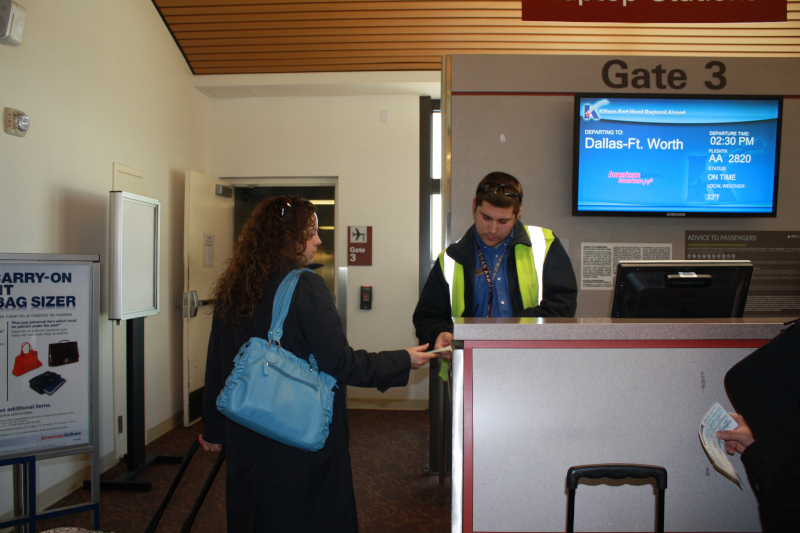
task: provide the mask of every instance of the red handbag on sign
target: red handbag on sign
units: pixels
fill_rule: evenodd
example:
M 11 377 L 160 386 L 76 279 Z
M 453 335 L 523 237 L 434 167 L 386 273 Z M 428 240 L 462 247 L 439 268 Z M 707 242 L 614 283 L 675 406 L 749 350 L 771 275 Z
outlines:
M 15 376 L 19 376 L 37 368 L 43 365 L 38 359 L 38 352 L 32 349 L 30 343 L 26 342 L 21 345 L 21 354 L 15 358 L 14 368 L 12 372 Z M 24 351 L 26 344 L 29 350 L 26 354 Z

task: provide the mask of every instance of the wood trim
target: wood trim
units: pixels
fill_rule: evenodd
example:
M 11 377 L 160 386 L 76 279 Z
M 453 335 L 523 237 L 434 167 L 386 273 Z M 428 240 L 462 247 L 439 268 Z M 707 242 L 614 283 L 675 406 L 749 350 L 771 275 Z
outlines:
M 773 23 L 729 24 L 629 24 L 541 22 L 522 22 L 520 1 L 440 0 L 327 0 L 288 2 L 284 0 L 153 0 L 194 74 L 404 70 L 440 70 L 442 57 L 454 54 L 601 54 L 742 57 L 800 57 L 800 0 L 787 0 L 788 22 Z

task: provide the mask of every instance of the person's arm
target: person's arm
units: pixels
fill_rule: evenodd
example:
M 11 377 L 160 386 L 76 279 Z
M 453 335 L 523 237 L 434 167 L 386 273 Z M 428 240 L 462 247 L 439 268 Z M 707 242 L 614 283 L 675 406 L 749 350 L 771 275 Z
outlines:
M 419 341 L 437 347 L 447 346 L 452 339 L 453 324 L 451 314 L 449 287 L 443 275 L 438 259 L 430 273 L 419 299 L 412 318 Z M 440 346 L 436 346 L 441 342 L 448 342 Z M 442 333 L 447 334 L 443 338 Z
M 329 290 L 323 279 L 316 274 L 304 273 L 301 277 L 296 288 L 296 297 L 290 312 L 295 314 L 303 340 L 299 342 L 306 345 L 310 354 L 314 354 L 317 359 L 320 370 L 334 377 L 339 383 L 363 387 L 373 387 L 383 391 L 391 387 L 407 385 L 410 369 L 419 367 L 437 354 L 421 354 L 427 348 L 426 344 L 414 348 L 373 353 L 362 350 L 355 350 L 349 346 L 340 319 Z M 284 339 L 291 333 L 284 327 Z
M 734 430 L 717 431 L 716 437 L 725 441 L 726 451 L 729 455 L 734 455 L 736 452 L 743 453 L 747 447 L 751 445 L 754 441 L 753 435 L 749 427 L 745 422 L 743 417 L 735 413 L 730 413 L 731 416 L 738 425 Z
M 766 503 L 772 509 L 762 516 L 763 520 L 769 516 L 769 526 L 765 523 L 765 531 L 797 531 L 800 523 L 800 491 L 798 491 L 798 481 L 800 477 L 800 406 L 780 419 L 776 426 L 760 435 L 747 446 L 741 456 L 749 481 L 754 488 L 762 506 Z
M 574 317 L 577 306 L 577 295 L 578 291 L 576 277 L 569 256 L 558 238 L 556 238 L 551 246 L 544 263 L 542 300 L 538 306 L 526 309 L 516 316 L 523 317 Z

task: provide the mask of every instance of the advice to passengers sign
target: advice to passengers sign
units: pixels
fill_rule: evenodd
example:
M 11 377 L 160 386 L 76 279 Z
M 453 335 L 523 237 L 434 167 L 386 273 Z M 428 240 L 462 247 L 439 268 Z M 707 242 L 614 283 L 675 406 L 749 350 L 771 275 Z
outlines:
M 779 22 L 787 20 L 787 0 L 522 0 L 522 21 L 529 21 L 656 23 L 724 23 L 747 22 Z

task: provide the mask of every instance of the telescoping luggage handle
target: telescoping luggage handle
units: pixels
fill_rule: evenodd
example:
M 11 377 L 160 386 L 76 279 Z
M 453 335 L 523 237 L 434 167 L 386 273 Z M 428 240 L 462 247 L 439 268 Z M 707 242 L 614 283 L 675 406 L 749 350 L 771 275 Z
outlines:
M 202 434 L 196 439 L 194 439 L 178 470 L 160 504 L 158 508 L 148 524 L 145 533 L 153 533 L 156 529 L 171 499 L 197 450 L 200 446 L 200 442 Z M 179 533 L 189 533 L 196 517 L 219 471 L 222 464 L 225 460 L 225 448 L 218 455 L 190 512 L 185 520 Z
M 665 468 L 659 466 L 628 464 L 597 464 L 571 467 L 568 471 L 567 477 L 568 499 L 567 533 L 573 533 L 574 523 L 574 515 L 575 493 L 579 480 L 583 478 L 595 479 L 608 478 L 618 480 L 628 478 L 641 479 L 654 478 L 658 489 L 657 520 L 657 532 L 664 533 L 664 527 L 665 491 L 667 487 L 667 473 Z

